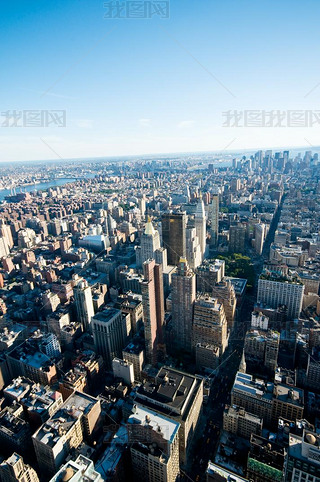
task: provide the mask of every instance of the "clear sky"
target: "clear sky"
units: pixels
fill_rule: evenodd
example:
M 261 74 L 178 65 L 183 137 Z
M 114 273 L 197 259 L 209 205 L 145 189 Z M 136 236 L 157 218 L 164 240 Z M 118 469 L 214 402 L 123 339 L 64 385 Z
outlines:
M 320 37 L 319 32 L 320 0 L 170 0 L 169 5 L 155 0 L 131 2 L 105 2 L 124 6 L 120 13 L 130 18 L 103 18 L 110 13 L 101 0 L 2 0 L 1 5 L 0 27 L 1 45 L 1 100 L 0 161 L 84 157 L 253 148 L 319 145 L 320 119 L 311 127 L 301 120 L 301 112 L 320 110 Z M 230 111 L 250 111 L 300 111 L 297 127 L 288 127 L 287 117 L 282 123 L 283 127 L 261 127 L 261 113 L 258 127 L 222 127 L 226 119 L 222 112 Z M 30 127 L 30 116 L 37 123 L 41 111 L 66 111 L 66 127 L 59 127 L 54 123 L 47 127 Z M 153 8 L 154 15 L 150 18 L 132 18 L 134 5 L 139 16 L 144 9 Z M 35 111 L 25 113 L 26 118 L 19 118 L 20 111 Z M 163 15 L 167 13 L 170 18 L 161 18 L 161 6 Z M 16 122 L 20 127 L 10 127 Z

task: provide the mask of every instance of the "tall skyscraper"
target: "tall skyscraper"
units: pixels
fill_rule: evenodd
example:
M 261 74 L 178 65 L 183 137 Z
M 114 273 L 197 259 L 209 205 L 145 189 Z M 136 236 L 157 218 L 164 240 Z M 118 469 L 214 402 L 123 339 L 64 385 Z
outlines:
M 255 238 L 254 245 L 256 253 L 260 255 L 262 254 L 263 247 L 264 243 L 265 235 L 265 224 L 263 224 L 257 223 L 255 226 Z
M 234 287 L 230 281 L 225 281 L 223 280 L 219 283 L 215 284 L 212 288 L 212 293 L 213 297 L 217 298 L 219 302 L 223 304 L 227 320 L 229 330 L 232 329 L 234 323 L 236 308 L 237 301 Z
M 153 259 L 150 259 L 143 263 L 144 275 L 144 279 L 141 283 L 141 289 L 143 306 L 146 352 L 146 358 L 148 363 L 156 364 L 157 360 L 158 344 L 163 345 L 162 327 L 164 320 L 164 303 L 163 286 L 162 269 L 161 265 L 157 265 Z
M 144 318 L 145 345 L 146 349 L 146 361 L 153 364 L 156 360 L 156 348 L 157 326 L 155 291 L 154 270 L 155 262 L 153 259 L 144 262 L 143 266 L 144 274 L 144 279 L 141 283 L 141 288 Z
M 201 246 L 200 246 L 198 237 L 196 232 L 196 228 L 192 227 L 187 227 L 186 232 L 186 256 L 188 263 L 193 270 L 197 268 L 201 264 L 202 258 Z
M 108 368 L 111 368 L 113 358 L 121 356 L 122 350 L 126 346 L 128 331 L 128 322 L 130 326 L 130 314 L 123 314 L 119 309 L 109 308 L 96 314 L 92 319 L 92 331 L 94 342 L 96 352 L 102 356 Z
M 185 258 L 186 254 L 186 212 L 177 212 L 175 213 L 164 213 L 162 216 L 162 238 L 164 247 L 167 249 L 167 259 L 169 265 L 178 265 L 180 258 L 181 257 Z
M 243 225 L 239 223 L 239 224 L 231 226 L 230 225 L 229 234 L 229 251 L 232 253 L 244 253 L 245 251 L 245 243 L 246 227 Z
M 210 207 L 211 229 L 211 244 L 214 248 L 216 246 L 218 241 L 219 221 L 219 194 L 213 194 L 212 198 L 212 202 Z
M 155 251 L 160 248 L 160 240 L 159 231 L 155 230 L 152 224 L 150 217 L 149 217 L 145 227 L 145 230 L 141 237 L 141 257 L 142 265 L 146 260 L 155 258 Z
M 175 339 L 175 345 L 179 348 L 181 348 L 191 352 L 193 310 L 196 294 L 196 277 L 194 272 L 189 267 L 186 259 L 181 257 L 177 271 L 177 272 L 172 275 L 172 322 Z
M 94 315 L 94 310 L 91 289 L 88 284 L 86 280 L 80 279 L 74 288 L 74 295 L 76 306 L 78 321 L 82 323 L 84 329 L 88 329 L 90 327 L 92 318 Z
M 206 221 L 204 204 L 202 199 L 201 197 L 198 201 L 195 214 L 195 223 L 196 233 L 200 244 L 202 259 L 204 255 L 206 248 Z
M 207 343 L 219 346 L 221 355 L 223 354 L 227 345 L 227 322 L 223 304 L 218 302 L 214 297 L 199 295 L 194 305 L 193 330 L 193 344 L 195 348 L 197 343 Z
M 196 269 L 197 283 L 197 291 L 203 293 L 211 293 L 214 286 L 222 281 L 225 275 L 225 262 L 222 260 L 217 259 L 213 260 L 206 260 Z

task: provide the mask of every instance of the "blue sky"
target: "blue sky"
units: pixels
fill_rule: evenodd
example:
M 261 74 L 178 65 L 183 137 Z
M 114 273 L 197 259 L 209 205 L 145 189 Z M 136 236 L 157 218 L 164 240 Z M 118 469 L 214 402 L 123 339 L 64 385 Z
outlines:
M 92 0 L 11 0 L 1 4 L 0 28 L 2 65 L 0 81 L 1 110 L 0 161 L 124 155 L 154 153 L 219 150 L 281 146 L 310 146 L 319 144 L 320 119 L 314 126 L 287 127 L 287 120 L 282 127 L 222 127 L 226 111 L 319 110 L 320 85 L 319 34 L 320 2 L 316 0 L 267 0 L 170 0 L 168 20 L 155 15 L 151 18 L 104 19 L 107 10 L 102 1 Z M 66 127 L 5 127 L 5 112 L 66 110 Z

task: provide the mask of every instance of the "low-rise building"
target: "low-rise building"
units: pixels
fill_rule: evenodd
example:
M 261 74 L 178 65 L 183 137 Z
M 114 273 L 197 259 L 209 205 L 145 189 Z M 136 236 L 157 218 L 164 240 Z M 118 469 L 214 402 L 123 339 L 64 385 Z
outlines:
M 251 434 L 260 435 L 262 431 L 263 419 L 256 416 L 250 413 L 246 412 L 246 410 L 238 406 L 235 405 L 231 406 L 226 406 L 224 411 L 223 418 L 223 429 L 238 436 L 250 439 Z
M 49 482 L 59 482 L 63 481 L 78 482 L 103 482 L 104 479 L 101 476 L 95 469 L 94 464 L 90 459 L 80 454 L 75 461 L 70 460 L 60 468 L 60 469 Z
M 31 438 L 31 430 L 29 424 L 22 417 L 23 408 L 18 405 L 11 408 L 12 407 L 7 407 L 0 412 L 0 441 L 3 452 L 7 454 L 14 451 L 21 453 L 25 453 L 30 446 Z
M 55 381 L 57 373 L 55 364 L 49 357 L 40 351 L 36 340 L 29 339 L 15 348 L 6 355 L 8 365 L 12 378 L 23 376 L 43 385 L 49 385 Z
M 248 479 L 245 478 L 228 470 L 228 469 L 222 467 L 214 463 L 209 460 L 208 465 L 206 471 L 206 481 L 209 482 L 248 482 Z
M 250 449 L 247 462 L 247 476 L 250 481 L 255 482 L 283 482 L 285 456 L 286 453 L 283 447 L 258 435 L 252 435 L 250 441 Z
M 255 379 L 249 374 L 238 372 L 231 392 L 231 405 L 237 405 L 243 408 L 248 412 L 253 414 L 263 419 L 264 423 L 268 424 L 271 423 L 272 417 L 272 409 L 273 387 L 273 383 L 267 383 L 259 379 Z

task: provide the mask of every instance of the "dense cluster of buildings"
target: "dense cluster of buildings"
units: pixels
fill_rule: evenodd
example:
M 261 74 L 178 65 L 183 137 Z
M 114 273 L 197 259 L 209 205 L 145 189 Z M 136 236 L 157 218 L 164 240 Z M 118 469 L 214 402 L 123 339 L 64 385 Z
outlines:
M 210 410 L 220 369 L 228 358 L 240 327 L 244 332 L 242 359 L 220 421 L 221 434 L 215 440 L 208 438 L 208 445 L 219 443 L 215 460 L 213 449 L 207 469 L 207 480 L 215 480 L 238 480 L 317 481 L 318 419 L 320 412 L 320 309 L 318 265 L 320 258 L 319 175 L 316 155 L 290 157 L 290 152 L 260 152 L 233 162 L 232 167 L 219 167 L 206 161 L 195 164 L 194 159 L 89 163 L 75 182 L 43 191 L 13 192 L 0 206 L 0 387 L 3 397 L 0 406 L 1 480 L 154 481 L 177 481 L 189 467 L 194 437 L 207 416 L 204 405 Z M 246 288 L 252 301 L 256 276 L 257 291 L 250 322 L 240 317 L 246 309 Z M 245 455 L 237 466 L 237 440 Z M 21 182 L 22 174 L 10 172 L 13 182 Z M 60 168 L 50 167 L 50 176 L 58 174 Z M 34 180 L 39 180 L 39 168 L 34 167 Z M 285 437 L 280 422 L 288 429 Z M 24 178 L 30 183 L 30 170 Z

